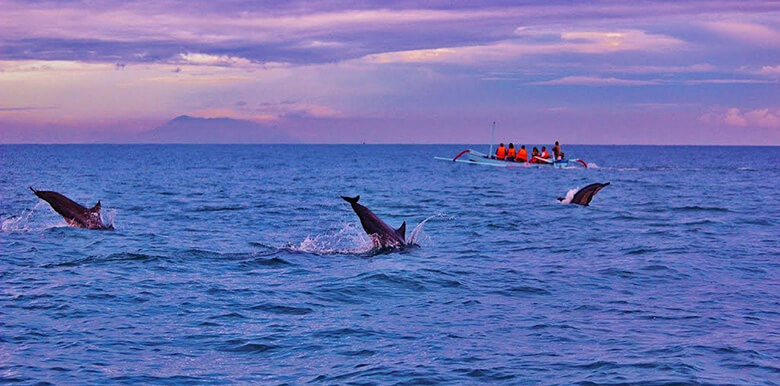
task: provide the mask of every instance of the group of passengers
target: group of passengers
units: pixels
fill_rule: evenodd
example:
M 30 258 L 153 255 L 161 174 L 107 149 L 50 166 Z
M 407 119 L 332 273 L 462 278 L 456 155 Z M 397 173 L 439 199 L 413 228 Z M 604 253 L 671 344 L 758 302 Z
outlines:
M 542 163 L 551 163 L 553 161 L 545 146 L 542 146 L 541 153 L 537 147 L 533 147 L 530 159 L 524 144 L 518 149 L 516 149 L 513 143 L 509 143 L 508 149 L 503 143 L 501 143 L 496 151 L 495 158 L 501 160 L 517 162 Z M 555 161 L 559 161 L 564 159 L 564 154 L 558 141 L 556 141 L 553 149 L 553 156 Z

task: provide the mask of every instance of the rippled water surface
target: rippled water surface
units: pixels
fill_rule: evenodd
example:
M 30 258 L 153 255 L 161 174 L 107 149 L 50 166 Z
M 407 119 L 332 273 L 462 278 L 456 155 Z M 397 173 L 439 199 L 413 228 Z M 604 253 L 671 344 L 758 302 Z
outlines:
M 780 203 L 780 148 L 568 146 L 566 152 L 599 166 L 588 170 L 504 169 L 433 161 L 433 156 L 455 156 L 462 146 L 0 146 L 0 381 L 71 383 L 137 382 L 442 383 L 574 383 L 669 382 L 773 384 L 780 383 Z M 395 228 L 405 220 L 410 231 L 427 218 L 416 234 L 419 247 L 391 253 L 373 253 L 353 211 L 338 195 L 359 195 L 364 204 Z M 115 231 L 92 231 L 67 227 L 62 219 L 26 187 L 58 191 L 87 206 L 102 200 L 104 216 L 114 219 Z M 605 181 L 611 182 L 587 208 L 555 201 L 574 188 Z

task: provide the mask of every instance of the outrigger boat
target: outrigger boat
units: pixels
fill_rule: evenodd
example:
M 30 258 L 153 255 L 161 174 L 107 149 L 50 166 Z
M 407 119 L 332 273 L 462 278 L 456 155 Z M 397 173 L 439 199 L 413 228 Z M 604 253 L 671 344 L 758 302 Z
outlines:
M 495 121 L 491 131 L 491 142 L 489 154 L 485 154 L 471 149 L 467 149 L 462 151 L 453 158 L 441 157 L 434 157 L 435 160 L 455 162 L 477 165 L 482 165 L 500 167 L 544 167 L 551 166 L 555 168 L 565 168 L 582 167 L 587 168 L 588 164 L 584 160 L 578 159 L 565 159 L 559 160 L 547 159 L 536 156 L 532 158 L 537 162 L 516 162 L 513 160 L 502 160 L 488 155 L 493 153 L 493 134 L 495 130 Z
M 564 159 L 556 161 L 539 157 L 534 157 L 537 163 L 525 162 L 516 162 L 512 160 L 502 160 L 488 157 L 486 154 L 470 149 L 466 149 L 453 158 L 437 157 L 433 159 L 444 161 L 464 163 L 469 164 L 502 167 L 546 167 L 551 166 L 555 168 L 588 167 L 588 165 L 584 160 L 578 159 Z

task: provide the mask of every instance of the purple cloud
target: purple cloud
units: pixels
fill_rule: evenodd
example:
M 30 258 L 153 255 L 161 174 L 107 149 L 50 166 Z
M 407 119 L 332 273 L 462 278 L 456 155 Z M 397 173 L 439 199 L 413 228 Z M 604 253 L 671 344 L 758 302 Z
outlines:
M 409 141 L 460 142 L 482 138 L 472 133 L 481 123 L 499 120 L 527 124 L 568 135 L 572 140 L 640 143 L 666 140 L 717 141 L 733 140 L 733 124 L 745 121 L 745 130 L 762 130 L 760 143 L 780 143 L 780 136 L 775 129 L 780 33 L 780 4 L 766 0 L 669 1 L 573 3 L 561 0 L 540 3 L 533 1 L 332 2 L 328 1 L 125 1 L 121 2 L 5 0 L 0 9 L 0 134 L 22 140 L 27 132 L 50 133 L 52 138 L 120 141 L 128 134 L 158 126 L 183 113 L 204 118 L 223 117 L 279 126 L 307 142 Z M 707 123 L 717 128 L 716 136 L 702 135 L 702 115 L 720 113 Z M 580 137 L 584 122 L 595 125 L 602 132 Z M 655 126 L 677 128 L 662 135 L 646 136 Z M 723 106 L 740 106 L 729 116 Z

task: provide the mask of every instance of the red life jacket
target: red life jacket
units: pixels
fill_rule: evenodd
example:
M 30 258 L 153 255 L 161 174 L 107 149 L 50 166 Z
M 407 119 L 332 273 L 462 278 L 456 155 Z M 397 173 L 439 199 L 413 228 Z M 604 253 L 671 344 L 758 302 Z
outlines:
M 523 162 L 527 162 L 527 153 L 526 149 L 522 149 L 522 147 L 518 152 L 515 158 L 518 162 L 522 161 Z
M 507 158 L 511 158 L 514 159 L 516 155 L 516 149 L 512 147 L 513 148 L 508 148 L 507 153 Z
M 506 155 L 506 150 L 504 146 L 499 146 L 496 152 L 496 157 L 499 159 L 505 159 Z

